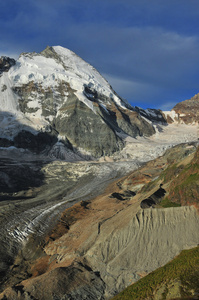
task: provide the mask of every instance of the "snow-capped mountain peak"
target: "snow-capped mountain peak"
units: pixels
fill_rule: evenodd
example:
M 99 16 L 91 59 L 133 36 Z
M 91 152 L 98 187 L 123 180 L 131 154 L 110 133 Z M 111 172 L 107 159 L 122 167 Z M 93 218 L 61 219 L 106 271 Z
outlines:
M 99 156 L 112 153 L 124 146 L 123 138 L 129 135 L 135 137 L 138 135 L 149 135 L 154 134 L 155 130 L 151 122 L 148 122 L 145 115 L 132 107 L 116 94 L 110 85 L 96 69 L 73 52 L 68 49 L 58 46 L 48 47 L 40 53 L 22 53 L 17 61 L 9 64 L 2 71 L 0 78 L 0 118 L 1 124 L 0 137 L 12 139 L 22 130 L 26 130 L 37 136 L 40 131 L 55 135 L 58 139 L 74 148 L 82 150 L 95 156 Z M 8 63 L 5 61 L 4 66 Z

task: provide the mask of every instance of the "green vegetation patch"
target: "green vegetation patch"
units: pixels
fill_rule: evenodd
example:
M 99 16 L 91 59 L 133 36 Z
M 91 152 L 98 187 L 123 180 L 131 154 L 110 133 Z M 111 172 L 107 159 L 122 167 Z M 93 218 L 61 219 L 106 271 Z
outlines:
M 183 169 L 183 166 L 182 165 L 178 166 L 176 165 L 178 164 L 174 164 L 168 167 L 168 168 L 164 170 L 160 176 L 160 177 L 163 181 L 165 183 L 169 182 L 171 180 L 175 179 Z
M 178 206 L 178 205 L 172 204 L 177 202 L 178 204 L 185 205 L 197 204 L 199 197 L 199 169 L 198 158 L 196 154 L 193 160 L 187 165 L 177 165 L 176 163 L 170 166 L 161 173 L 160 179 L 165 183 L 171 182 L 169 188 L 167 197 L 162 201 L 161 206 L 165 207 Z
M 193 174 L 191 174 L 185 179 L 184 184 L 185 185 L 191 184 L 197 182 L 195 181 L 199 181 L 199 174 L 197 173 Z
M 181 297 L 192 297 L 193 293 L 199 293 L 199 247 L 197 247 L 192 249 L 183 251 L 173 260 L 164 266 L 154 271 L 134 284 L 125 289 L 125 290 L 113 298 L 113 300 L 121 300 L 144 299 L 154 299 L 154 296 L 159 289 L 165 284 L 165 289 L 162 295 L 162 299 L 166 298 L 166 296 L 169 291 L 169 286 L 172 282 L 176 281 L 180 281 L 181 287 Z
M 160 202 L 160 206 L 164 208 L 173 207 L 179 207 L 182 205 L 180 203 L 176 203 L 169 200 L 168 197 L 166 197 Z

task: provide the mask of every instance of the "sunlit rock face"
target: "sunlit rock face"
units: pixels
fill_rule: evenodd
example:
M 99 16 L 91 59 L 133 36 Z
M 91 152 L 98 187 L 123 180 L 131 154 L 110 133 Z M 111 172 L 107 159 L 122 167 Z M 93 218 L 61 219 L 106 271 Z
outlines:
M 175 111 L 179 120 L 180 121 L 186 124 L 191 124 L 198 123 L 199 121 L 199 94 L 196 94 L 195 96 L 188 100 L 183 101 L 175 105 L 173 109 L 171 110 Z

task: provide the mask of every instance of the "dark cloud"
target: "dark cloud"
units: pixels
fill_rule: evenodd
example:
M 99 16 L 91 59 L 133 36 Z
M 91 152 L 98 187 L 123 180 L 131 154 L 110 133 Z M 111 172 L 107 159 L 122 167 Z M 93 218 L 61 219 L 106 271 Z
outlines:
M 1 3 L 0 20 L 0 54 L 15 56 L 21 52 L 34 51 L 40 52 L 48 45 L 61 45 L 70 49 L 95 66 L 101 73 L 106 74 L 113 87 L 121 96 L 138 105 L 156 107 L 172 105 L 174 103 L 190 97 L 198 91 L 199 63 L 199 36 L 198 32 L 199 0 L 191 0 L 174 0 L 163 1 L 155 0 L 124 0 L 83 0 L 55 0 L 8 0 Z

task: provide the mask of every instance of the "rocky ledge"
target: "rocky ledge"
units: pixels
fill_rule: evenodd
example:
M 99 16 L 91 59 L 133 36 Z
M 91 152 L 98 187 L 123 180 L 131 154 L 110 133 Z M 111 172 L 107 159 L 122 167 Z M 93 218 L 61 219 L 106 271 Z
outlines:
M 0 75 L 4 72 L 8 72 L 11 67 L 15 65 L 16 62 L 15 59 L 4 56 L 1 56 L 0 59 Z

